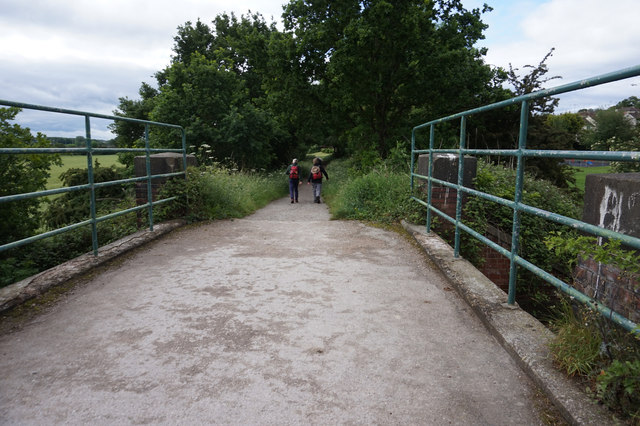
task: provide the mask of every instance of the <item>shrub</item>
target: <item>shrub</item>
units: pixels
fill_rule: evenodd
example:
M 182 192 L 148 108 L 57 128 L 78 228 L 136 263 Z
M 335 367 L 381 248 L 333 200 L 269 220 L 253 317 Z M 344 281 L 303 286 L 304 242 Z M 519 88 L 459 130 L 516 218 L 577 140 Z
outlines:
M 597 394 L 600 399 L 609 406 L 619 409 L 624 415 L 635 419 L 636 423 L 640 422 L 640 360 L 636 359 L 635 360 L 622 362 L 617 360 L 613 361 L 610 366 L 601 372 L 597 379 Z
M 0 287 L 6 286 L 65 262 L 92 250 L 91 226 L 84 226 L 76 229 L 31 243 L 2 253 L 0 257 Z M 137 222 L 136 215 L 132 213 L 97 223 L 99 245 L 103 246 L 137 231 Z
M 640 341 L 637 334 L 627 332 L 590 308 L 573 303 L 571 298 L 564 296 L 559 298 L 559 304 L 554 306 L 557 315 L 550 325 L 556 334 L 550 345 L 552 356 L 557 365 L 568 374 L 574 376 L 588 387 L 599 400 L 624 418 L 640 420 Z
M 158 214 L 159 219 L 164 219 L 176 217 L 185 217 L 190 221 L 207 220 L 243 217 L 268 204 L 272 200 L 285 196 L 287 192 L 287 182 L 284 173 L 274 173 L 270 174 L 234 171 L 218 164 L 211 166 L 187 169 L 187 179 L 174 179 L 166 184 L 161 192 L 161 198 L 172 196 L 178 196 L 177 200 L 162 206 Z
M 538 216 L 522 213 L 521 218 L 519 255 L 542 269 L 569 275 L 566 258 L 549 251 L 545 244 L 545 239 L 550 233 L 564 231 L 566 227 Z M 523 202 L 531 206 L 572 218 L 578 218 L 581 212 L 579 205 L 570 193 L 544 180 L 538 180 L 527 174 L 523 186 Z M 509 207 L 504 206 L 476 197 L 469 197 L 463 212 L 465 223 L 478 232 L 485 233 L 489 224 L 507 233 L 511 233 L 513 222 L 513 210 Z M 475 184 L 477 190 L 509 200 L 514 200 L 516 174 L 515 170 L 483 161 L 478 161 L 478 169 Z M 550 303 L 553 293 L 545 282 L 522 268 L 518 268 L 518 286 L 519 302 L 525 309 L 539 318 L 549 314 L 547 307 Z M 463 246 L 461 252 L 465 258 L 473 259 L 476 252 L 470 253 Z M 473 249 L 474 245 L 468 245 Z
M 390 223 L 398 222 L 403 219 L 411 221 L 419 221 L 422 214 L 422 208 L 414 201 L 410 199 L 411 193 L 408 174 L 393 171 L 385 167 L 380 167 L 360 176 L 354 176 L 353 168 L 350 176 L 348 171 L 349 163 L 343 160 L 333 161 L 330 175 L 333 182 L 339 181 L 340 185 L 333 186 L 324 194 L 328 200 L 333 217 L 339 219 L 351 219 Z

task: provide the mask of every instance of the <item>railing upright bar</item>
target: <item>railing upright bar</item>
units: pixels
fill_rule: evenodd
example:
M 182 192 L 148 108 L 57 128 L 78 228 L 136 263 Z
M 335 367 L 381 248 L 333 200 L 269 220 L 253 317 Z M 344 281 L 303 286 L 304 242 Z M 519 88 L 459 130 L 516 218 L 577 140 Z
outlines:
M 98 256 L 98 248 L 97 225 L 96 217 L 97 217 L 96 209 L 95 178 L 93 164 L 92 142 L 91 138 L 90 115 L 85 115 L 86 146 L 87 150 L 86 156 L 87 160 L 88 182 L 90 194 L 90 211 L 92 235 L 92 249 L 95 256 Z
M 517 272 L 517 264 L 515 260 L 519 250 L 521 221 L 521 213 L 518 207 L 522 200 L 524 178 L 525 158 L 523 154 L 526 147 L 528 127 L 529 107 L 529 102 L 525 99 L 521 105 L 520 127 L 519 131 L 517 163 L 516 180 L 516 184 L 514 197 L 512 233 L 511 249 L 509 260 L 510 260 L 508 304 L 511 305 L 515 304 Z
M 413 192 L 414 187 L 414 183 L 415 161 L 415 130 L 412 130 L 411 139 L 411 148 L 410 169 L 410 188 Z
M 435 142 L 435 129 L 434 125 L 430 125 L 429 148 L 428 174 L 429 178 L 427 182 L 428 194 L 427 193 L 428 201 L 429 205 L 431 205 L 432 199 L 432 191 L 433 183 L 432 185 L 433 171 L 433 153 Z M 430 208 L 427 211 L 427 220 L 426 229 L 428 233 L 431 232 L 432 218 L 432 214 Z
M 460 140 L 459 144 L 460 148 L 458 156 L 458 178 L 456 192 L 456 219 L 455 226 L 454 249 L 454 257 L 458 259 L 460 251 L 460 226 L 462 215 L 462 202 L 463 192 L 459 189 L 463 187 L 464 181 L 464 150 L 466 146 L 466 116 L 462 115 L 460 122 Z
M 183 168 L 185 175 L 185 180 L 187 176 L 186 170 L 187 172 L 187 164 L 186 143 L 186 130 L 183 128 L 181 128 L 182 149 L 183 159 Z
M 151 179 L 151 166 L 150 153 L 149 130 L 149 125 L 145 123 L 145 147 L 146 149 L 145 162 L 147 178 L 147 197 L 148 213 L 149 227 L 150 231 L 153 231 L 153 208 L 152 199 L 153 195 Z

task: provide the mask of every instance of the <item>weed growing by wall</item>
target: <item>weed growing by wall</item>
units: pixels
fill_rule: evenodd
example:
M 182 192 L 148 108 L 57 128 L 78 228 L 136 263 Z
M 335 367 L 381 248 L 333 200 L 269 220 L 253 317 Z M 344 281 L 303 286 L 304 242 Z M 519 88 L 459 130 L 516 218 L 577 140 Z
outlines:
M 189 221 L 208 220 L 243 217 L 263 207 L 271 201 L 286 195 L 288 190 L 286 176 L 282 173 L 266 173 L 239 171 L 216 165 L 188 169 L 186 179 L 175 179 L 167 183 L 161 191 L 161 198 L 177 195 L 178 199 L 161 207 L 158 213 L 158 219 L 162 220 L 177 217 L 186 217 Z
M 404 219 L 413 222 L 419 222 L 423 216 L 422 208 L 414 201 L 410 200 L 409 174 L 395 171 L 382 165 L 364 174 L 355 174 L 353 170 L 349 173 L 349 162 L 345 160 L 339 160 L 331 163 L 331 180 L 326 188 L 325 197 L 330 205 L 330 210 L 334 218 L 372 221 L 384 223 L 394 223 Z

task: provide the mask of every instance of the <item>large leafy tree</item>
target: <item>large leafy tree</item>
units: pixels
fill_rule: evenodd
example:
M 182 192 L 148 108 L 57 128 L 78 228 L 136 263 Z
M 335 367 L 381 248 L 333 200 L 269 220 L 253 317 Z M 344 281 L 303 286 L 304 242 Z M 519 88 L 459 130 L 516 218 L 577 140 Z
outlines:
M 372 150 L 384 158 L 399 139 L 407 138 L 410 126 L 420 119 L 433 118 L 440 114 L 473 105 L 473 96 L 467 96 L 478 91 L 489 81 L 491 70 L 481 62 L 482 52 L 473 48 L 486 26 L 480 21 L 480 10 L 466 11 L 460 1 L 445 1 L 429 2 L 404 0 L 398 1 L 372 0 L 368 1 L 344 0 L 339 2 L 300 0 L 290 2 L 285 11 L 285 26 L 296 34 L 301 71 L 312 84 L 324 85 L 330 100 L 332 116 L 326 122 L 338 124 L 333 129 L 354 154 Z
M 44 190 L 49 176 L 49 169 L 52 164 L 60 164 L 59 155 L 49 154 L 12 154 L 0 156 L 0 196 L 19 194 Z M 0 244 L 4 244 L 31 236 L 40 225 L 38 214 L 40 203 L 40 198 L 32 198 L 19 201 L 0 203 Z M 50 147 L 50 143 L 43 134 L 32 135 L 30 130 L 11 122 L 21 110 L 17 108 L 0 108 L 0 148 L 35 148 Z
M 283 161 L 290 155 L 290 145 L 296 143 L 286 131 L 286 126 L 268 106 L 265 82 L 272 73 L 270 66 L 270 53 L 277 51 L 272 40 L 274 34 L 279 34 L 274 24 L 268 25 L 259 13 L 237 19 L 234 15 L 223 14 L 216 17 L 211 27 L 198 20 L 195 25 L 189 22 L 178 28 L 171 64 L 156 74 L 159 89 L 153 92 L 143 85 L 141 90 L 142 102 L 121 99 L 119 115 L 128 116 L 144 115 L 150 120 L 179 124 L 186 129 L 188 143 L 194 152 L 206 153 L 200 160 L 214 159 L 218 161 L 230 162 L 244 168 L 268 167 Z M 152 133 L 153 145 L 166 147 L 179 147 L 181 140 L 175 132 L 153 128 Z M 140 140 L 141 132 L 135 125 L 122 124 L 115 130 L 123 144 L 134 145 L 136 140 Z
M 140 99 L 134 101 L 126 97 L 119 98 L 119 107 L 113 114 L 117 116 L 144 120 L 148 120 L 154 105 L 155 98 L 158 94 L 157 90 L 148 84 L 143 82 L 139 90 Z M 121 148 L 144 147 L 144 125 L 122 120 L 117 120 L 108 126 L 116 135 L 115 142 L 116 146 Z M 133 158 L 136 154 L 123 152 L 118 154 L 119 161 L 123 164 L 129 167 L 133 167 Z
M 611 148 L 616 142 L 627 141 L 632 139 L 636 130 L 633 125 L 625 116 L 623 112 L 618 110 L 615 107 L 603 110 L 598 110 L 595 115 L 596 126 L 590 129 L 586 132 L 585 139 L 586 143 L 594 150 L 616 150 Z
M 151 119 L 181 124 L 187 128 L 189 141 L 196 149 L 204 144 L 211 146 L 217 161 L 229 157 L 244 166 L 278 164 L 285 161 L 304 145 L 332 145 L 357 157 L 374 159 L 387 156 L 399 141 L 407 142 L 411 126 L 419 122 L 479 105 L 494 88 L 495 72 L 481 61 L 485 52 L 473 47 L 486 27 L 479 16 L 490 8 L 465 10 L 459 0 L 420 1 L 354 0 L 290 0 L 283 13 L 285 32 L 279 31 L 257 14 L 237 18 L 232 14 L 219 14 L 209 26 L 199 21 L 178 27 L 171 65 L 156 74 L 160 91 L 152 96 Z M 135 113 L 138 106 L 122 102 L 123 114 Z M 158 136 L 157 141 L 166 142 L 170 139 Z
M 640 127 L 630 122 L 623 112 L 615 107 L 603 110 L 598 110 L 595 115 L 596 126 L 589 129 L 585 132 L 584 142 L 594 150 L 619 151 L 636 151 L 640 150 Z M 637 162 L 612 162 L 613 170 L 617 172 L 636 172 L 640 171 L 640 164 Z M 621 101 L 618 105 L 624 105 L 633 104 L 636 100 L 632 97 Z

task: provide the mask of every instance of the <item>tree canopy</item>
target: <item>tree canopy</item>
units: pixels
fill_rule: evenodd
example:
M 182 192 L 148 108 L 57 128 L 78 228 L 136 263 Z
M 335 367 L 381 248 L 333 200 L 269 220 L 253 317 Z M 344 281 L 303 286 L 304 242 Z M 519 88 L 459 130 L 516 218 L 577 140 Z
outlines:
M 549 77 L 546 62 L 553 52 L 553 47 L 537 65 L 524 65 L 520 70 L 510 65 L 508 70 L 489 66 L 483 60 L 486 50 L 475 47 L 487 27 L 481 16 L 492 8 L 466 10 L 460 0 L 339 0 L 290 0 L 283 9 L 283 31 L 272 22 L 268 24 L 260 14 L 220 14 L 209 23 L 189 21 L 178 27 L 170 64 L 156 73 L 157 90 L 144 83 L 140 90 L 141 100 L 121 99 L 117 115 L 175 123 L 185 127 L 192 152 L 207 153 L 200 160 L 224 162 L 243 168 L 268 168 L 285 164 L 311 146 L 332 146 L 338 154 L 350 155 L 357 167 L 366 169 L 400 149 L 408 149 L 411 128 L 419 123 L 542 89 L 544 84 L 558 76 Z M 530 103 L 528 146 L 541 149 L 570 149 L 579 147 L 578 141 L 584 136 L 575 116 L 550 119 L 558 103 L 555 98 L 543 98 Z M 515 148 L 518 136 L 519 106 L 514 106 L 469 117 L 468 123 L 469 147 L 488 148 Z M 566 176 L 555 162 L 546 160 L 528 160 L 529 170 L 566 186 Z M 136 146 L 142 138 L 142 126 L 123 122 L 114 124 L 118 146 Z M 152 130 L 154 143 L 168 147 L 179 146 L 180 140 L 174 134 Z M 457 132 L 452 124 L 438 127 L 437 136 L 444 146 L 457 140 Z M 638 99 L 631 96 L 620 106 L 637 106 Z
M 47 154 L 6 154 L 0 156 L 0 196 L 28 193 L 45 189 L 49 171 L 50 165 L 60 163 L 59 155 Z M 32 235 L 39 225 L 38 212 L 40 201 L 37 197 L 23 200 L 5 203 L 0 203 L 0 244 L 4 244 L 22 239 Z M 43 134 L 32 135 L 30 129 L 11 123 L 21 110 L 13 108 L 0 108 L 0 148 L 36 148 L 49 147 L 50 143 Z
M 466 10 L 458 0 L 418 1 L 292 0 L 285 6 L 283 15 L 284 31 L 277 30 L 275 23 L 268 24 L 260 14 L 237 16 L 220 14 L 209 24 L 187 22 L 177 29 L 171 64 L 156 73 L 157 92 L 143 85 L 139 102 L 121 98 L 117 114 L 180 124 L 186 128 L 189 143 L 197 149 L 204 144 L 209 145 L 216 160 L 233 162 L 241 167 L 256 167 L 283 164 L 304 147 L 311 145 L 332 145 L 342 152 L 357 156 L 363 150 L 383 159 L 399 142 L 407 142 L 410 129 L 416 122 L 477 105 L 480 100 L 477 94 L 487 91 L 494 76 L 493 70 L 481 60 L 485 52 L 474 47 L 486 28 L 480 16 L 490 8 Z M 133 146 L 141 131 L 127 124 L 115 124 L 118 144 Z M 155 135 L 161 141 L 171 143 L 170 138 Z

